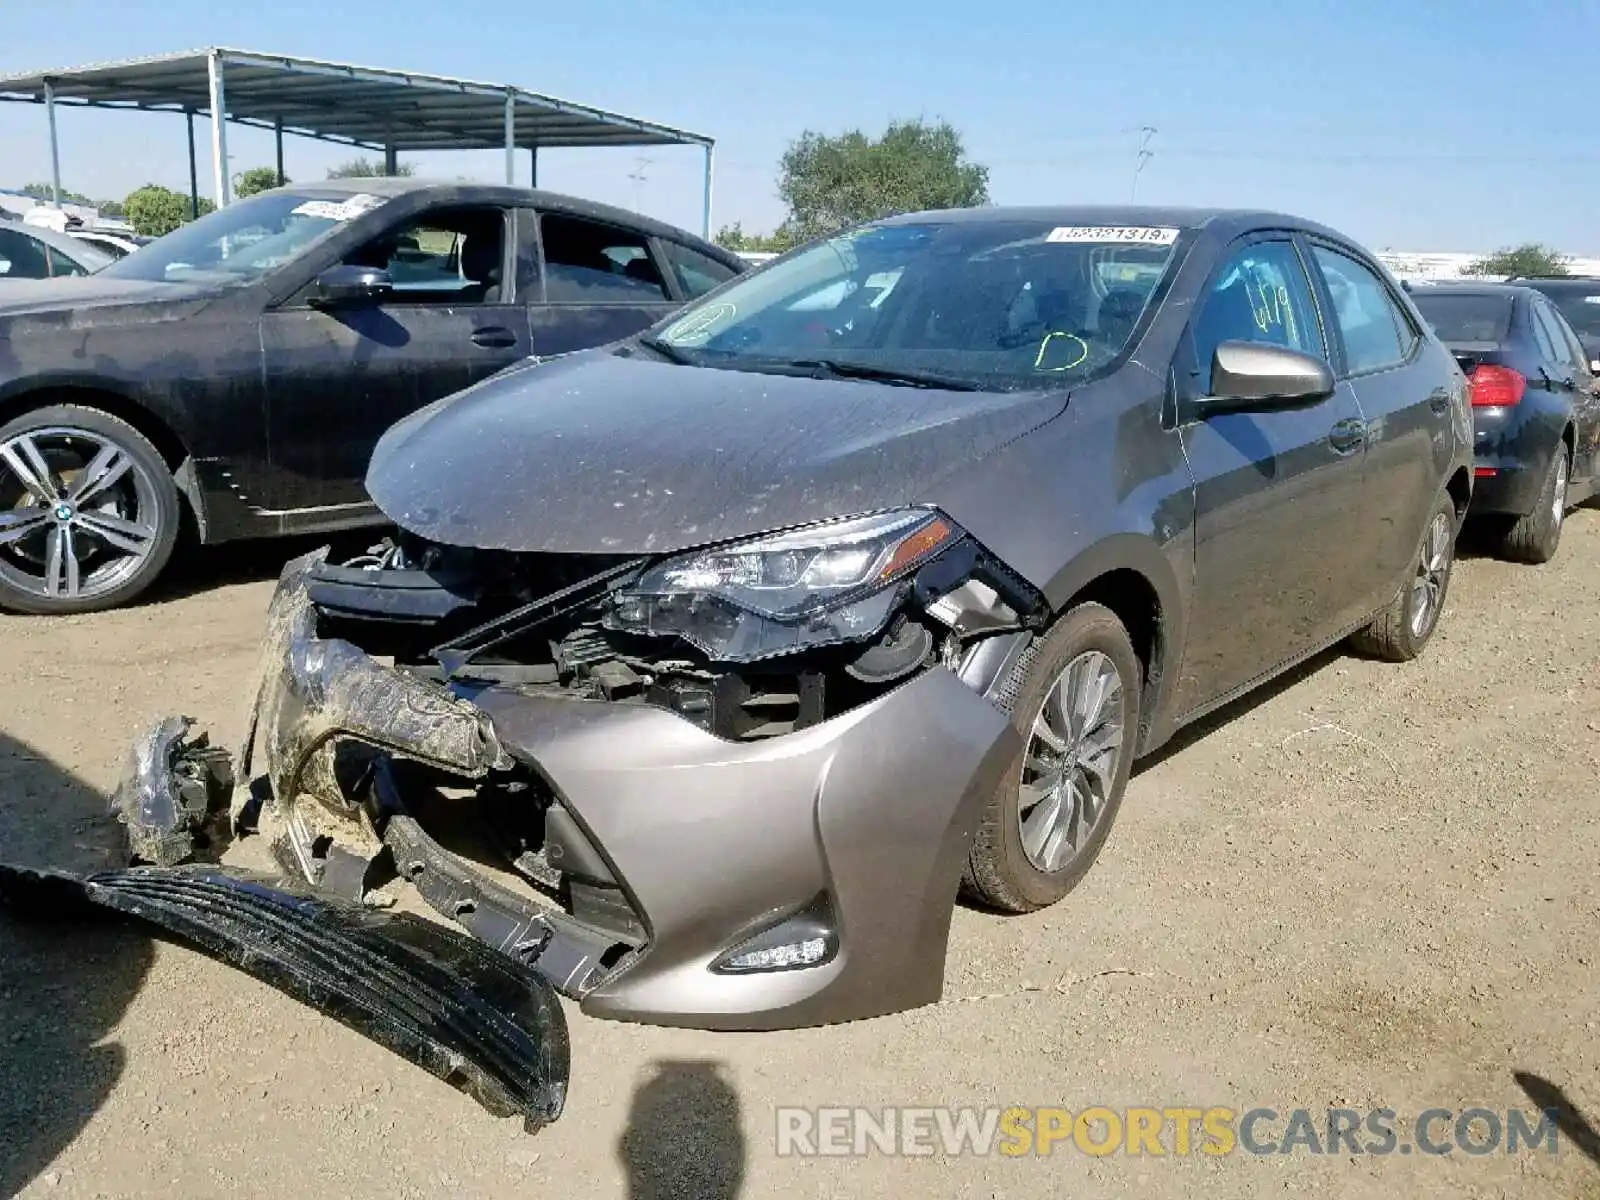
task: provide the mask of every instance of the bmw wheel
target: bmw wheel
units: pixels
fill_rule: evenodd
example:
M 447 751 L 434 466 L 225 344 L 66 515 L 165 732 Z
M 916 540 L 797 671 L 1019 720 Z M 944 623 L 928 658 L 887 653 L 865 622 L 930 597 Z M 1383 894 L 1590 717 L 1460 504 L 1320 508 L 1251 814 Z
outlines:
M 176 542 L 181 508 L 172 473 L 154 446 L 131 425 L 98 410 L 76 406 L 54 406 L 31 411 L 0 427 L 0 607 L 35 614 L 79 613 L 117 607 L 143 592 L 164 570 Z
M 1140 713 L 1141 665 L 1122 623 L 1107 607 L 1086 603 L 1069 611 L 1041 638 L 1021 664 L 1013 719 L 1026 744 L 1020 769 L 1002 784 L 983 812 L 969 857 L 963 888 L 978 900 L 1010 912 L 1027 912 L 1050 905 L 1065 896 L 1085 876 L 1106 841 L 1129 779 Z

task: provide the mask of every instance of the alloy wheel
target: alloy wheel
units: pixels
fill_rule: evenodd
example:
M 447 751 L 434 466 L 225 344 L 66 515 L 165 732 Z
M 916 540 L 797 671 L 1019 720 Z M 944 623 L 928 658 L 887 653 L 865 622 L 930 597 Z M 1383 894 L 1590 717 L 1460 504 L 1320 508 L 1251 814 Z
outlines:
M 0 443 L 0 577 L 23 592 L 50 599 L 89 600 L 113 591 L 138 573 L 158 546 L 158 503 L 155 482 L 133 455 L 106 435 L 80 428 L 53 426 L 23 431 Z
M 1563 449 L 1556 457 L 1556 474 L 1551 513 L 1552 519 L 1552 529 L 1559 529 L 1564 519 L 1566 509 L 1569 480 L 1569 467 L 1566 453 Z
M 1448 513 L 1441 511 L 1435 514 L 1425 538 L 1412 588 L 1411 617 L 1410 623 L 1412 635 L 1420 639 L 1428 633 L 1438 615 L 1450 569 L 1453 547 L 1451 523 Z
M 1122 716 L 1123 682 L 1113 661 L 1100 651 L 1088 651 L 1072 659 L 1051 686 L 1031 727 L 1023 768 L 1017 816 L 1023 851 L 1034 868 L 1046 873 L 1061 871 L 1083 849 L 1105 814 L 1118 772 L 1124 732 Z

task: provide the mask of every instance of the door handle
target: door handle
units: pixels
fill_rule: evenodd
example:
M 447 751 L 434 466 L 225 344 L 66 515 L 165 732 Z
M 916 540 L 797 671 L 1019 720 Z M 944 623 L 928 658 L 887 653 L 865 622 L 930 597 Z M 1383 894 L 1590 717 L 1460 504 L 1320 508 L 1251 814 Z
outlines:
M 470 339 L 478 346 L 489 348 L 509 348 L 515 345 L 517 340 L 513 332 L 505 327 L 487 327 L 474 330 Z
M 1336 423 L 1329 431 L 1328 441 L 1337 454 L 1346 455 L 1361 447 L 1366 440 L 1367 426 L 1365 422 L 1357 419 L 1347 419 Z

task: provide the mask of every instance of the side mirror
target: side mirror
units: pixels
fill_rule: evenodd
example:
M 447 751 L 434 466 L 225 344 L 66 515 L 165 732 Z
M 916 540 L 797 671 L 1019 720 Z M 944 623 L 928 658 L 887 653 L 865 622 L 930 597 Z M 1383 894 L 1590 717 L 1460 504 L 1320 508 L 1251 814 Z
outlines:
M 1318 357 L 1293 349 L 1268 344 L 1228 340 L 1217 346 L 1211 364 L 1209 394 L 1198 402 L 1204 412 L 1237 411 L 1268 411 L 1308 406 L 1325 398 L 1334 392 L 1335 382 L 1329 365 Z
M 369 303 L 380 299 L 393 290 L 393 284 L 389 272 L 383 269 L 341 264 L 324 271 L 315 282 L 311 303 L 318 306 Z

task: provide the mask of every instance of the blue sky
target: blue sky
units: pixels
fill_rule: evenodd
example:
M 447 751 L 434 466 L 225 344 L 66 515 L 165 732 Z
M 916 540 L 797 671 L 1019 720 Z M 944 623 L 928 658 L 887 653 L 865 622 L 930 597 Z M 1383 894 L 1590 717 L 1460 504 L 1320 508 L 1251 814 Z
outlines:
M 782 218 L 774 170 L 787 141 L 803 130 L 879 129 L 897 115 L 948 118 L 964 132 L 971 157 L 991 167 L 991 194 L 999 204 L 1125 200 L 1143 125 L 1157 129 L 1138 187 L 1139 201 L 1285 208 L 1342 229 L 1376 249 L 1479 250 L 1536 239 L 1576 254 L 1600 254 L 1600 92 L 1591 81 L 1600 32 L 1600 0 L 1275 0 L 972 3 L 968 0 L 785 0 L 620 0 L 486 5 L 417 0 L 282 0 L 251 7 L 219 0 L 9 0 L 0 25 L 0 73 L 221 45 L 505 82 L 707 133 L 718 139 L 715 222 L 768 230 Z M 187 158 L 181 117 L 68 111 L 60 115 L 63 185 L 94 195 L 121 195 L 148 180 L 186 189 Z M 542 153 L 541 185 L 626 205 L 698 230 L 702 163 L 697 148 Z M 0 187 L 48 178 L 50 157 L 42 108 L 0 104 Z M 418 156 L 421 174 L 498 179 L 504 172 L 500 153 Z M 348 151 L 291 138 L 286 153 L 289 175 L 317 179 Z M 230 128 L 234 168 L 271 162 L 271 135 Z M 209 177 L 209 130 L 198 122 L 203 190 Z

